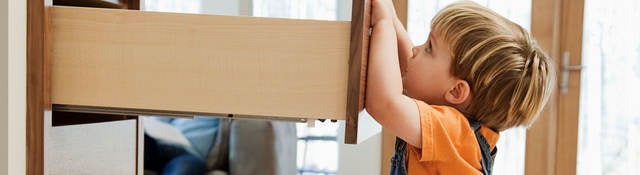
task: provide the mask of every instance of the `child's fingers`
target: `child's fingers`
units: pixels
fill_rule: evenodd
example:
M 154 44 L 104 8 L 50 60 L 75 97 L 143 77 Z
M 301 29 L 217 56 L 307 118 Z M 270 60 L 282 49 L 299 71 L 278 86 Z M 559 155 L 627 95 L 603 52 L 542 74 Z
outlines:
M 371 0 L 372 4 L 371 21 L 372 25 L 374 25 L 379 21 L 387 19 L 393 19 L 395 12 L 393 5 L 393 3 L 389 0 Z

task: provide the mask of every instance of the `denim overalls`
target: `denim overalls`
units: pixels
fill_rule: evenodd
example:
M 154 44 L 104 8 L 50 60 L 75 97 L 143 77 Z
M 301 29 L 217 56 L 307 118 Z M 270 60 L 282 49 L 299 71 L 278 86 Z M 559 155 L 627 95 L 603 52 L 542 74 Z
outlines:
M 497 147 L 492 151 L 489 150 L 490 146 L 486 139 L 483 135 L 479 133 L 481 126 L 479 122 L 475 120 L 467 118 L 470 124 L 470 127 L 473 129 L 480 148 L 482 157 L 481 164 L 483 168 L 483 175 L 492 175 L 492 167 L 495 156 L 497 152 Z M 406 142 L 399 138 L 396 138 L 395 149 L 395 153 L 391 160 L 391 166 L 390 175 L 406 175 L 407 173 L 406 147 Z

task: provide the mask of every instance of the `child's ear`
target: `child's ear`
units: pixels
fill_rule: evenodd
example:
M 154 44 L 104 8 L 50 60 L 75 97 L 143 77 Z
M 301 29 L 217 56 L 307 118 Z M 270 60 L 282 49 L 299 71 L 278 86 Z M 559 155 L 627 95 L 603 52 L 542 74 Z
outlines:
M 464 103 L 470 95 L 470 87 L 466 80 L 455 80 L 454 86 L 449 90 L 447 92 L 445 95 L 445 100 L 449 103 L 457 105 L 460 104 Z

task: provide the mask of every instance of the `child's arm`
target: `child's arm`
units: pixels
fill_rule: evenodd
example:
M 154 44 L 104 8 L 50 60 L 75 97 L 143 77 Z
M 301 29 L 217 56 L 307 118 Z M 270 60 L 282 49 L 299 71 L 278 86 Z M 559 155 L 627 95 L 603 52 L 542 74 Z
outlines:
M 396 34 L 394 27 L 394 15 L 393 6 L 390 0 L 372 0 L 372 22 L 373 30 L 371 38 L 366 96 L 366 109 L 383 127 L 389 129 L 408 143 L 416 147 L 421 147 L 421 135 L 419 114 L 415 102 L 410 98 L 402 94 L 403 90 L 398 58 L 398 48 Z
M 394 26 L 398 43 L 398 50 L 399 62 L 401 73 L 403 75 L 406 68 L 406 65 L 409 58 L 413 56 L 413 52 L 412 50 L 414 46 L 410 39 L 408 34 L 403 25 L 401 21 L 396 17 L 395 19 L 394 17 Z

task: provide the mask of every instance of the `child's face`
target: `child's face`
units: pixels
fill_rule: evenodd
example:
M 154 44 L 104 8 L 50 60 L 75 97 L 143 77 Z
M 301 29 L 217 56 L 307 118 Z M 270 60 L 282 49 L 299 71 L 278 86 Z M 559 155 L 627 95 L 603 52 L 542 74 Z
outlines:
M 452 59 L 449 44 L 444 41 L 437 33 L 432 32 L 427 40 L 424 44 L 413 48 L 413 56 L 407 60 L 407 64 L 403 79 L 403 85 L 406 95 L 415 99 L 421 100 L 434 105 L 445 105 L 447 104 L 444 98 L 445 93 L 455 84 L 455 78 L 450 71 Z

